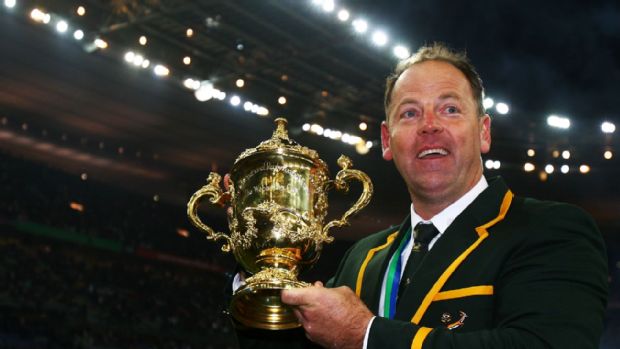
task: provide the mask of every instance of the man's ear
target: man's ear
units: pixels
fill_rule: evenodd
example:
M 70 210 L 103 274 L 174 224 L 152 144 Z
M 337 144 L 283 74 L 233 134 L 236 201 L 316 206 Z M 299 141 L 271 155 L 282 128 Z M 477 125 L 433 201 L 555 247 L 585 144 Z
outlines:
M 481 117 L 480 124 L 480 150 L 482 154 L 488 153 L 490 149 L 491 143 L 491 120 L 490 115 L 486 114 Z
M 385 120 L 381 124 L 381 135 L 382 151 L 382 155 L 385 160 L 390 161 L 393 159 L 392 153 L 390 147 L 390 135 L 388 127 L 388 126 Z

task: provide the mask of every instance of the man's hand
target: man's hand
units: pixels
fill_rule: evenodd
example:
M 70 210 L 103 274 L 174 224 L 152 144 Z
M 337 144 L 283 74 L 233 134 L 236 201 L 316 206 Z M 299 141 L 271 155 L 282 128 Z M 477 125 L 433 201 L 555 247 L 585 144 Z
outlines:
M 319 280 L 313 286 L 304 288 L 282 290 L 282 301 L 287 304 L 292 305 L 295 313 L 310 340 L 326 348 L 337 349 L 362 349 L 367 326 L 373 315 L 349 287 L 325 288 Z

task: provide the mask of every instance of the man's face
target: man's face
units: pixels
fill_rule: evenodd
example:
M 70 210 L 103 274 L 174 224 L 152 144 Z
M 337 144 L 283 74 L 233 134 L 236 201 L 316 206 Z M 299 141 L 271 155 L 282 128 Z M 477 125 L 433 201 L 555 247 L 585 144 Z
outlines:
M 449 63 L 438 61 L 426 61 L 414 65 L 401 74 L 394 87 L 388 111 L 388 121 L 382 124 L 382 143 L 384 160 L 394 160 L 397 168 L 407 185 L 412 199 L 444 208 L 459 198 L 475 185 L 482 174 L 482 166 L 480 155 L 489 151 L 491 139 L 490 134 L 490 119 L 487 114 L 480 118 L 477 114 L 477 106 L 473 97 L 471 88 L 463 73 Z

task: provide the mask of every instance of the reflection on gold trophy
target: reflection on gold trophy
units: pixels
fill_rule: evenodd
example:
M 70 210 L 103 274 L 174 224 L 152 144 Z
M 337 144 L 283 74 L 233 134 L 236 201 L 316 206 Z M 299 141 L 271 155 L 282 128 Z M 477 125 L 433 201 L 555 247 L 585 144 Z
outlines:
M 220 188 L 221 176 L 213 172 L 209 174 L 208 183 L 192 195 L 188 205 L 188 215 L 192 223 L 212 240 L 223 240 L 222 252 L 232 251 L 235 258 L 246 271 L 253 275 L 246 279 L 246 283 L 234 293 L 230 308 L 231 315 L 241 324 L 249 327 L 274 330 L 294 328 L 300 326 L 290 307 L 280 302 L 280 289 L 310 286 L 296 279 L 299 271 L 308 268 L 318 260 L 323 244 L 334 240 L 328 233 L 331 228 L 348 225 L 348 218 L 359 211 L 369 203 L 373 190 L 372 183 L 365 173 L 350 168 L 352 164 L 349 158 L 342 156 L 337 161 L 341 168 L 334 180 L 330 180 L 327 165 L 320 159 L 315 151 L 302 146 L 291 140 L 286 130 L 287 120 L 278 117 L 275 121 L 277 126 L 271 138 L 244 152 L 236 159 L 230 174 L 230 187 L 226 193 Z M 350 179 L 360 181 L 364 190 L 358 200 L 341 218 L 324 224 L 328 206 L 327 195 L 331 188 L 347 192 Z M 215 231 L 200 220 L 197 213 L 202 198 L 208 198 L 212 204 L 230 205 L 229 220 L 230 235 Z

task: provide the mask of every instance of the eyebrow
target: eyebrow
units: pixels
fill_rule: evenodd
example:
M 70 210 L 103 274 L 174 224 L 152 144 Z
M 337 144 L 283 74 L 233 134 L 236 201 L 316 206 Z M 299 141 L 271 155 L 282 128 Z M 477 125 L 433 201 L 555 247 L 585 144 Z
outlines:
M 460 101 L 462 98 L 457 94 L 453 92 L 448 92 L 441 95 L 440 95 L 438 99 L 444 101 L 442 100 L 451 99 L 455 99 Z

